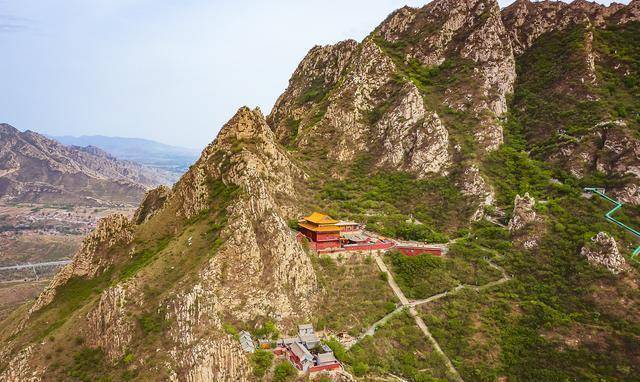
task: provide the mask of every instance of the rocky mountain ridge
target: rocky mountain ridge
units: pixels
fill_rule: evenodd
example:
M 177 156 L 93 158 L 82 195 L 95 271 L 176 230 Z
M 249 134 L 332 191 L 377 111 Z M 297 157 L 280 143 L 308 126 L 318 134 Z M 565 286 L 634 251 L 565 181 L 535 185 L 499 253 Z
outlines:
M 9 125 L 3 123 L 0 127 L 0 155 L 2 159 L 2 168 L 0 172 L 1 195 L 3 199 L 15 202 L 39 202 L 43 203 L 95 205 L 114 203 L 138 203 L 146 189 L 169 181 L 163 172 L 147 168 L 132 162 L 118 160 L 97 147 L 65 146 L 32 131 L 21 132 Z
M 103 221 L 49 288 L 27 312 L 18 312 L 2 324 L 11 330 L 0 334 L 0 382 L 57 380 L 73 374 L 83 365 L 79 355 L 99 349 L 104 358 L 98 358 L 94 370 L 111 375 L 136 369 L 133 378 L 191 382 L 260 380 L 252 371 L 256 366 L 235 340 L 233 327 L 256 329 L 271 321 L 284 332 L 318 315 L 320 298 L 332 285 L 322 285 L 316 262 L 321 262 L 296 239 L 288 222 L 315 208 L 327 206 L 347 217 L 360 207 L 345 195 L 360 181 L 387 173 L 410 174 L 382 183 L 393 196 L 385 199 L 371 191 L 361 218 L 388 211 L 395 196 L 413 187 L 446 197 L 457 221 L 463 221 L 460 239 L 482 235 L 486 246 L 498 241 L 495 249 L 469 250 L 505 262 L 518 285 L 495 298 L 492 309 L 514 306 L 497 326 L 513 324 L 503 344 L 491 348 L 491 358 L 501 360 L 500 351 L 513 355 L 485 379 L 541 380 L 539 372 L 570 372 L 581 377 L 595 372 L 572 369 L 575 363 L 550 365 L 549 369 L 528 366 L 547 355 L 546 362 L 586 356 L 540 338 L 572 336 L 582 322 L 569 321 L 575 316 L 584 319 L 607 315 L 570 311 L 603 303 L 591 295 L 603 290 L 621 294 L 619 284 L 634 280 L 605 278 L 590 268 L 583 256 L 605 265 L 597 248 L 580 256 L 582 243 L 574 242 L 569 250 L 560 239 L 585 235 L 572 219 L 574 214 L 559 212 L 561 202 L 581 209 L 575 213 L 592 222 L 595 208 L 574 194 L 579 177 L 551 181 L 550 170 L 533 166 L 524 150 L 538 141 L 515 129 L 528 106 L 520 90 L 528 90 L 526 69 L 547 37 L 582 25 L 585 16 L 619 24 L 633 23 L 637 0 L 626 6 L 599 7 L 580 1 L 567 5 L 521 1 L 502 11 L 495 0 L 467 1 L 437 0 L 417 9 L 405 7 L 393 13 L 361 43 L 350 40 L 329 46 L 314 47 L 296 69 L 287 88 L 266 118 L 259 109 L 240 108 L 174 188 L 161 187 L 148 192 L 132 221 L 116 216 Z M 630 302 L 615 309 L 616 333 L 607 333 L 613 340 L 600 339 L 601 334 L 577 336 L 587 344 L 594 336 L 608 345 L 598 349 L 616 349 L 637 337 L 615 337 L 636 313 L 632 295 Z M 508 230 L 483 226 L 482 216 L 513 205 Z M 557 294 L 576 289 L 588 295 L 570 298 L 571 307 L 559 306 Z M 578 54 L 576 73 L 589 75 L 590 61 Z M 598 369 L 607 375 L 634 374 L 627 362 L 615 371 Z M 558 198 L 548 207 L 524 190 Z M 627 173 L 638 164 L 629 153 L 618 172 Z M 85 347 L 73 355 L 51 350 L 60 346 Z M 483 380 L 474 364 L 463 372 L 474 380 Z M 618 140 L 605 145 L 613 152 L 628 153 Z M 599 290 L 578 277 L 582 271 L 602 286 Z M 574 151 L 589 150 L 585 140 L 572 140 Z M 554 288 L 555 278 L 579 284 Z M 326 188 L 327 183 L 346 181 L 344 189 Z M 518 343 L 508 335 L 535 333 Z M 426 221 L 409 227 L 443 224 L 441 220 Z M 537 298 L 535 294 L 548 289 L 554 298 Z M 547 350 L 528 358 L 514 358 L 539 349 Z M 550 285 L 530 287 L 536 276 Z M 337 202 L 353 202 L 344 209 L 331 198 L 335 190 Z M 473 300 L 473 311 L 481 314 L 482 303 Z M 578 157 L 592 163 L 595 154 L 588 153 Z M 595 356 L 579 368 L 601 361 Z M 635 184 L 631 179 L 616 191 Z M 474 325 L 483 326 L 481 320 L 473 316 Z M 444 350 L 469 347 L 455 344 Z M 543 270 L 536 274 L 531 263 Z M 596 321 L 602 328 L 611 323 Z M 598 326 L 587 320 L 587 328 Z M 352 301 L 353 306 L 369 301 Z

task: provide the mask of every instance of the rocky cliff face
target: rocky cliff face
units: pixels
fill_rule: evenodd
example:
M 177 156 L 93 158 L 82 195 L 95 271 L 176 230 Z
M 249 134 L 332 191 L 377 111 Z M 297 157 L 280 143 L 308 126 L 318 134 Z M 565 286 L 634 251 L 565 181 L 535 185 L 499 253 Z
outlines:
M 482 127 L 475 130 L 475 135 L 483 149 L 494 150 L 502 141 L 502 130 L 495 118 L 504 114 L 507 110 L 506 96 L 513 91 L 513 83 L 515 79 L 515 66 L 511 46 L 501 18 L 499 6 L 496 1 L 434 1 L 419 9 L 404 8 L 391 15 L 377 29 L 379 36 L 386 41 L 393 43 L 401 41 L 415 41 L 402 50 L 405 60 L 415 60 L 426 66 L 442 65 L 445 61 L 459 59 L 471 66 L 475 84 L 464 81 L 444 89 L 444 103 L 453 109 L 468 110 L 478 118 Z
M 0 124 L 0 197 L 13 201 L 95 205 L 113 203 L 138 203 L 146 188 L 167 182 L 167 177 L 161 171 L 149 169 L 135 163 L 118 160 L 98 148 L 66 146 L 31 131 L 21 132 L 7 124 Z
M 515 243 L 527 249 L 532 249 L 536 247 L 542 235 L 542 231 L 544 227 L 542 220 L 535 211 L 536 200 L 527 193 L 524 196 L 516 195 L 512 214 L 508 224 L 508 228 Z
M 514 51 L 518 55 L 530 48 L 538 37 L 548 32 L 563 29 L 576 24 L 584 24 L 597 27 L 603 27 L 610 21 L 617 20 L 622 17 L 627 21 L 632 17 L 631 9 L 637 6 L 637 1 L 633 1 L 631 7 L 626 7 L 622 4 L 614 3 L 609 6 L 583 0 L 574 1 L 570 3 L 559 1 L 532 2 L 528 0 L 518 0 L 504 9 L 502 13 L 505 26 L 509 33 Z
M 149 192 L 131 222 L 123 216 L 115 215 L 100 221 L 98 228 L 88 236 L 72 262 L 60 272 L 31 308 L 28 319 L 15 327 L 15 334 L 20 335 L 31 320 L 38 320 L 46 309 L 55 311 L 61 302 L 57 295 L 72 282 L 109 277 L 95 302 L 86 302 L 86 307 L 70 318 L 74 323 L 76 333 L 83 336 L 90 347 L 102 349 L 108 362 L 118 362 L 130 348 L 145 349 L 144 336 L 138 334 L 141 310 L 146 321 L 166 323 L 167 338 L 164 345 L 170 357 L 158 372 L 175 381 L 251 381 L 251 368 L 237 341 L 223 330 L 223 322 L 250 322 L 269 319 L 286 328 L 294 318 L 303 318 L 309 314 L 316 289 L 315 274 L 308 256 L 287 225 L 286 220 L 297 215 L 297 186 L 306 176 L 289 158 L 285 150 L 276 143 L 276 138 L 259 109 L 242 108 L 223 128 L 214 142 L 206 148 L 198 161 L 172 190 L 160 188 Z M 170 290 L 156 288 L 157 292 L 149 294 L 149 285 L 155 282 L 163 285 L 166 272 L 182 266 L 184 262 L 195 261 L 199 258 L 189 274 L 179 275 Z M 169 239 L 164 239 L 163 250 L 148 246 L 146 235 L 157 235 L 163 231 L 169 232 Z M 5 359 L 11 364 L 21 364 L 23 358 L 34 364 L 40 362 L 41 352 Z M 16 378 L 5 372 L 0 380 L 26 379 L 27 372 L 10 367 Z M 165 271 L 151 264 L 178 262 Z M 48 370 L 39 370 L 36 380 L 50 376 Z M 137 270 L 141 261 L 149 266 L 149 270 Z M 177 251 L 186 258 L 172 260 Z M 157 300 L 154 293 L 162 293 L 164 297 Z M 203 230 L 201 236 L 188 232 Z M 216 216 L 215 220 L 208 221 L 206 216 Z M 213 235 L 213 242 L 203 241 Z M 36 348 L 48 347 L 46 342 Z
M 560 150 L 551 155 L 550 160 L 566 163 L 568 169 L 574 176 L 582 177 L 594 171 L 613 177 L 629 178 L 629 181 L 625 182 L 622 187 L 617 187 L 611 191 L 615 196 L 625 203 L 640 204 L 640 193 L 638 193 L 638 187 L 640 176 L 640 168 L 637 160 L 640 156 L 640 141 L 635 137 L 625 121 L 621 120 L 614 121 L 604 121 L 596 125 L 590 133 L 584 136 L 578 141 L 567 142 L 561 146 Z
M 298 158 L 313 167 L 324 154 L 330 159 L 324 163 L 334 177 L 345 177 L 345 169 L 362 157 L 373 158 L 372 169 L 388 169 L 406 171 L 420 178 L 448 175 L 454 166 L 467 169 L 454 175 L 456 183 L 464 186 L 465 194 L 477 199 L 477 218 L 482 216 L 483 206 L 492 202 L 492 190 L 484 182 L 473 159 L 497 148 L 503 140 L 502 124 L 498 121 L 507 111 L 507 95 L 512 92 L 515 78 L 515 64 L 509 38 L 502 21 L 499 7 L 496 1 L 459 2 L 438 0 L 418 9 L 405 7 L 393 13 L 361 43 L 346 41 L 332 46 L 316 47 L 309 52 L 292 77 L 286 90 L 267 119 L 280 141 L 301 154 Z M 467 186 L 469 176 L 474 185 Z
M 614 4 L 607 6 L 585 1 L 575 1 L 569 4 L 562 2 L 541 2 L 517 1 L 504 10 L 502 16 L 520 66 L 514 99 L 514 115 L 521 125 L 529 149 L 536 157 L 553 162 L 556 166 L 566 168 L 573 176 L 582 177 L 596 173 L 628 179 L 611 192 L 626 202 L 637 204 L 639 197 L 636 191 L 640 182 L 635 174 L 637 158 L 635 151 L 638 141 L 633 132 L 637 127 L 637 119 L 625 110 L 637 109 L 637 66 L 633 65 L 636 55 L 623 53 L 625 46 L 637 45 L 638 2 L 633 0 L 629 5 Z M 562 61 L 563 65 L 548 69 L 552 60 Z
M 449 193 L 437 201 L 463 199 L 461 210 L 441 212 L 480 220 L 513 181 L 530 187 L 527 169 L 516 168 L 512 180 L 488 176 L 486 162 L 504 141 L 504 118 L 521 129 L 510 132 L 523 142 L 515 156 L 529 150 L 551 164 L 566 163 L 566 169 L 579 178 L 599 171 L 610 177 L 627 174 L 638 178 L 638 150 L 632 118 L 604 118 L 606 112 L 572 130 L 576 123 L 548 105 L 579 93 L 571 105 L 604 100 L 602 62 L 622 76 L 635 70 L 632 64 L 601 50 L 602 29 L 610 23 L 634 25 L 638 5 L 604 7 L 580 1 L 571 4 L 518 2 L 501 12 L 495 0 L 464 1 L 436 0 L 421 8 L 403 8 L 394 12 L 362 42 L 349 40 L 332 45 L 314 47 L 301 62 L 267 119 L 259 109 L 241 108 L 173 188 L 162 187 L 149 191 L 131 221 L 119 215 L 107 219 L 89 236 L 71 264 L 62 270 L 25 316 L 14 317 L 7 333 L 0 333 L 0 381 L 63 380 L 65 370 L 47 367 L 51 364 L 75 365 L 73 357 L 53 351 L 62 339 L 80 337 L 89 348 L 102 350 L 103 375 L 129 370 L 125 358 L 141 373 L 137 378 L 192 382 L 254 380 L 250 363 L 229 328 L 255 329 L 268 320 L 285 330 L 313 314 L 319 284 L 311 260 L 286 223 L 322 203 L 322 181 L 349 180 L 353 164 L 366 163 L 360 177 L 399 172 L 430 193 Z M 527 194 L 516 197 L 508 229 L 519 250 L 542 251 L 543 218 L 536 212 L 534 199 Z M 615 241 L 601 233 L 581 251 L 590 260 L 618 273 L 622 266 Z M 566 57 L 568 65 L 542 84 L 535 82 L 539 67 L 548 68 L 548 52 L 553 60 Z M 8 178 L 18 170 L 21 158 L 9 153 L 0 172 Z M 619 190 L 630 201 L 637 200 L 637 182 L 628 182 Z M 62 172 L 76 161 L 57 159 L 56 170 Z M 89 293 L 77 300 L 68 297 L 70 287 Z M 554 47 L 547 44 L 564 39 L 572 43 Z M 26 151 L 49 158 L 31 146 L 24 145 Z M 367 205 L 385 204 L 378 199 Z
M 60 270 L 56 275 L 49 286 L 44 290 L 30 310 L 30 313 L 36 312 L 48 304 L 54 299 L 57 289 L 69 281 L 72 277 L 93 278 L 112 264 L 112 259 L 110 259 L 110 251 L 117 245 L 124 246 L 128 245 L 133 239 L 133 233 L 132 226 L 127 217 L 119 214 L 115 214 L 99 220 L 97 228 L 89 234 L 83 241 L 82 245 L 78 252 L 74 255 L 72 262 Z
M 166 186 L 162 185 L 147 192 L 138 209 L 136 210 L 132 219 L 137 224 L 141 224 L 148 220 L 156 214 L 165 204 L 165 203 L 171 194 L 171 189 Z

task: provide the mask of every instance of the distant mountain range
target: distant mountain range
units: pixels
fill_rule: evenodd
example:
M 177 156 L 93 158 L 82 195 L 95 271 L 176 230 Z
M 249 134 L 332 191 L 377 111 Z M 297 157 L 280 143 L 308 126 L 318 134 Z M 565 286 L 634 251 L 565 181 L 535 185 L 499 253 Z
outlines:
M 92 205 L 127 204 L 139 202 L 147 189 L 162 184 L 172 184 L 176 178 L 174 172 L 149 167 L 130 161 L 118 159 L 96 146 L 67 146 L 32 131 L 21 132 L 9 124 L 0 124 L 0 199 L 15 202 L 30 202 L 59 204 Z
M 173 173 L 175 177 L 174 181 L 188 169 L 188 167 L 196 161 L 200 154 L 199 150 L 168 145 L 147 139 L 135 138 L 111 137 L 96 135 L 88 136 L 84 135 L 79 137 L 71 136 L 48 136 L 66 145 L 83 146 L 95 146 L 109 153 L 118 159 L 132 161 L 150 167 L 165 170 Z

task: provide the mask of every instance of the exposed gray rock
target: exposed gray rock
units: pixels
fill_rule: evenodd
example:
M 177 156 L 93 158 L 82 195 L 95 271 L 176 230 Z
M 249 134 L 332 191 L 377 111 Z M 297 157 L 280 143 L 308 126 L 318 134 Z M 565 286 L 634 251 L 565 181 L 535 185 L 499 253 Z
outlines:
M 508 224 L 509 231 L 513 233 L 521 230 L 530 224 L 536 221 L 535 203 L 535 199 L 527 193 L 522 197 L 517 194 L 514 200 L 514 207 L 511 219 Z
M 604 232 L 599 232 L 597 235 L 591 238 L 591 242 L 586 244 L 581 250 L 581 254 L 586 257 L 591 264 L 599 265 L 604 267 L 613 274 L 620 274 L 626 267 L 626 260 L 620 253 L 615 239 Z

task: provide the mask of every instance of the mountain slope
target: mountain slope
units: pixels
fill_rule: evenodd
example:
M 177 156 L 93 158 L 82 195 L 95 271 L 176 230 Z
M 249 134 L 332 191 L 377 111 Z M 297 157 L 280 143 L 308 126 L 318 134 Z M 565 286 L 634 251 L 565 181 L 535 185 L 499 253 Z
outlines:
M 75 204 L 94 205 L 114 203 L 138 203 L 146 189 L 167 182 L 164 173 L 130 162 L 118 160 L 96 147 L 68 147 L 31 131 L 23 132 L 3 123 L 0 127 L 0 155 L 2 159 L 2 168 L 0 172 L 0 195 L 6 200 L 14 202 L 33 202 L 59 204 Z
M 240 109 L 175 186 L 150 191 L 131 221 L 117 215 L 107 219 L 87 238 L 79 252 L 35 303 L 22 308 L 4 321 L 0 341 L 0 381 L 87 380 L 249 381 L 274 379 L 273 371 L 261 369 L 255 358 L 243 353 L 234 335 L 239 331 L 291 334 L 298 323 L 309 321 L 331 333 L 347 332 L 355 338 L 398 307 L 368 254 L 333 260 L 316 254 L 297 241 L 287 222 L 313 210 L 323 210 L 338 218 L 358 220 L 382 235 L 411 240 L 448 242 L 449 252 L 443 257 L 389 255 L 382 258 L 406 295 L 424 302 L 410 313 L 422 319 L 460 377 L 456 376 L 407 315 L 401 314 L 347 350 L 334 341 L 335 353 L 357 380 L 373 380 L 398 375 L 409 381 L 473 381 L 638 380 L 640 352 L 638 264 L 619 255 L 635 248 L 637 239 L 603 219 L 611 205 L 582 194 L 582 187 L 606 185 L 619 195 L 635 178 L 619 180 L 615 171 L 626 171 L 639 163 L 632 151 L 578 137 L 599 132 L 601 122 L 608 124 L 607 141 L 636 129 L 633 113 L 616 114 L 622 122 L 607 122 L 614 110 L 635 105 L 637 0 L 625 7 L 592 7 L 581 0 L 568 6 L 521 1 L 501 12 L 496 1 L 482 0 L 463 2 L 436 0 L 419 9 L 403 8 L 393 13 L 362 42 L 349 41 L 310 50 L 266 119 L 259 110 Z M 576 150 L 614 151 L 620 158 L 597 157 L 605 170 L 615 162 L 629 168 L 596 172 L 571 171 L 584 158 L 575 150 L 564 163 L 556 158 L 567 149 L 553 142 L 569 132 Z M 628 204 L 620 218 L 633 227 L 640 227 L 640 209 Z M 594 102 L 602 108 L 588 115 L 581 103 Z M 524 9 L 529 13 L 521 22 L 510 19 Z M 603 86 L 607 78 L 619 81 L 625 86 Z M 547 7 L 566 10 L 552 18 Z M 634 137 L 617 139 L 633 144 Z
M 632 1 L 628 6 L 614 5 L 607 7 L 584 1 L 577 1 L 570 4 L 517 2 L 505 9 L 503 17 L 515 45 L 527 49 L 518 56 L 518 77 L 514 99 L 514 121 L 524 137 L 526 149 L 531 151 L 534 157 L 547 159 L 580 178 L 588 178 L 607 186 L 623 201 L 635 204 L 640 202 L 638 171 L 638 156 L 640 145 L 636 132 L 639 126 L 638 112 L 640 91 L 638 79 L 640 68 L 638 16 L 639 1 Z
M 119 159 L 135 162 L 150 167 L 168 171 L 175 174 L 174 182 L 179 178 L 198 157 L 199 152 L 195 150 L 168 145 L 146 139 L 134 138 L 110 137 L 97 135 L 93 136 L 52 136 L 51 138 L 66 145 L 79 146 L 92 146 L 97 147 L 109 153 Z

